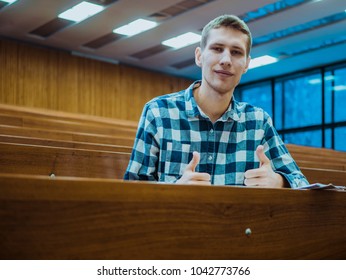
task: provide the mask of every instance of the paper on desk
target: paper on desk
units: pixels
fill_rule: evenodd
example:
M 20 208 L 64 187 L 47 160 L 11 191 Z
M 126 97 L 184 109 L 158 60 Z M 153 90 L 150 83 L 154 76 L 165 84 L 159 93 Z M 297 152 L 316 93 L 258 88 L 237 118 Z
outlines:
M 346 189 L 346 187 L 344 186 L 336 186 L 332 184 L 327 184 L 315 183 L 308 185 L 299 187 L 296 189 L 301 189 L 306 190 L 304 189 L 318 190 L 322 189 L 335 190 L 341 190 L 345 191 Z

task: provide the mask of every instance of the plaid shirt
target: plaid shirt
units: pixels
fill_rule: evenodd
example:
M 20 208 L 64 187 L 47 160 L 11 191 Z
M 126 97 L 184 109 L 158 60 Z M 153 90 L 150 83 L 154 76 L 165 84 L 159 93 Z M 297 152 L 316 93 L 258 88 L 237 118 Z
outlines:
M 196 172 L 205 172 L 211 174 L 211 183 L 215 185 L 243 185 L 245 171 L 259 167 L 259 161 L 255 151 L 258 145 L 263 145 L 266 155 L 270 160 L 274 171 L 284 176 L 293 188 L 308 184 L 306 179 L 301 172 L 273 126 L 270 116 L 263 110 L 245 103 L 238 102 L 233 98 L 228 110 L 214 124 L 199 108 L 193 96 L 193 89 L 201 84 L 198 80 L 187 89 L 176 93 L 169 94 L 155 98 L 145 105 L 140 121 L 130 161 L 124 177 L 125 180 L 142 180 L 166 182 L 173 183 L 181 177 L 185 168 L 192 158 L 193 151 L 198 151 L 201 155 L 200 162 L 196 168 Z

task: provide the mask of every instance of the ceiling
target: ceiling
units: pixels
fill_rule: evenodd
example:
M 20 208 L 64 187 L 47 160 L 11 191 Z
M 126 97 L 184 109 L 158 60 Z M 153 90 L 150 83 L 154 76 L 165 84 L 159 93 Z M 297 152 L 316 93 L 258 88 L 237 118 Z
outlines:
M 247 21 L 253 36 L 255 44 L 251 53 L 252 57 L 267 55 L 278 57 L 280 62 L 250 70 L 242 77 L 242 83 L 250 82 L 329 64 L 346 61 L 346 0 L 308 0 L 293 7 L 289 6 L 294 0 L 279 1 L 265 0 L 119 0 L 88 0 L 93 3 L 104 2 L 105 8 L 102 12 L 81 22 L 66 25 L 58 20 L 57 15 L 83 0 L 19 0 L 11 5 L 0 5 L 0 36 L 67 51 L 73 54 L 115 63 L 124 64 L 191 79 L 200 79 L 200 69 L 194 65 L 194 52 L 196 44 L 180 49 L 164 48 L 161 42 L 167 39 L 189 31 L 200 33 L 204 25 L 212 19 L 222 14 L 235 14 Z M 157 27 L 132 37 L 116 36 L 111 30 L 139 18 L 155 20 L 159 23 Z M 286 3 L 289 7 L 278 12 L 274 10 Z M 317 23 L 323 24 L 318 28 Z

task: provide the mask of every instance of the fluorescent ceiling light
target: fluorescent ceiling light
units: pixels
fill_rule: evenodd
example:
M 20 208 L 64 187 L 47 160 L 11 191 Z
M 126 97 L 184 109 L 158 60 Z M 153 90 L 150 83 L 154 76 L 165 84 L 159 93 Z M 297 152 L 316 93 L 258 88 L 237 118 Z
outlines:
M 337 85 L 339 86 L 335 86 L 333 87 L 334 91 L 341 91 L 346 90 L 346 85 Z
M 192 32 L 188 32 L 183 34 L 164 41 L 161 43 L 164 45 L 177 49 L 200 42 L 201 38 L 201 35 Z
M 266 65 L 274 63 L 278 61 L 278 59 L 274 57 L 266 55 L 263 56 L 251 59 L 250 63 L 249 68 L 250 69 L 263 66 Z
M 143 19 L 138 19 L 128 24 L 122 26 L 113 30 L 113 33 L 116 33 L 128 36 L 132 36 L 137 34 L 148 30 L 153 28 L 157 26 L 157 24 L 156 22 Z
M 7 2 L 5 3 L 11 4 L 17 1 L 18 0 L 0 0 L 3 2 Z
M 326 81 L 331 81 L 335 79 L 336 78 L 332 75 L 327 75 L 329 76 L 325 76 L 324 79 Z
M 308 83 L 313 85 L 314 84 L 321 84 L 322 82 L 320 78 L 316 78 L 314 79 L 310 79 L 308 82 Z M 331 81 L 335 79 L 336 78 L 332 75 L 327 75 L 329 76 L 325 76 L 324 79 L 326 81 Z
M 105 8 L 101 6 L 84 1 L 79 4 L 73 7 L 58 15 L 59 18 L 61 18 L 72 21 L 79 22 L 100 12 Z
M 321 83 L 321 79 L 317 78 L 315 79 L 311 79 L 307 82 L 312 85 L 316 84 L 320 84 Z

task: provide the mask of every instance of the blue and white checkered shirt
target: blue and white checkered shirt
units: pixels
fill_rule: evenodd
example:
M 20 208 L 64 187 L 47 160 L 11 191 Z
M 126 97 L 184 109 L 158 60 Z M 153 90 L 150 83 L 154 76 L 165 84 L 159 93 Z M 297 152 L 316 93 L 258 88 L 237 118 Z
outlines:
M 197 151 L 201 154 L 200 162 L 196 168 L 196 172 L 205 172 L 211 174 L 211 183 L 215 185 L 243 185 L 245 171 L 259 167 L 259 161 L 255 152 L 258 145 L 263 145 L 266 155 L 270 160 L 274 171 L 284 176 L 293 188 L 308 184 L 306 179 L 289 153 L 274 127 L 270 116 L 263 110 L 245 103 L 238 102 L 233 98 L 228 110 L 214 124 L 199 108 L 193 96 L 193 89 L 201 84 L 199 80 L 185 90 L 155 98 L 145 105 L 140 121 L 130 161 L 124 177 L 125 180 L 143 180 L 173 183 L 181 177 L 185 168 L 192 158 L 193 151 Z

